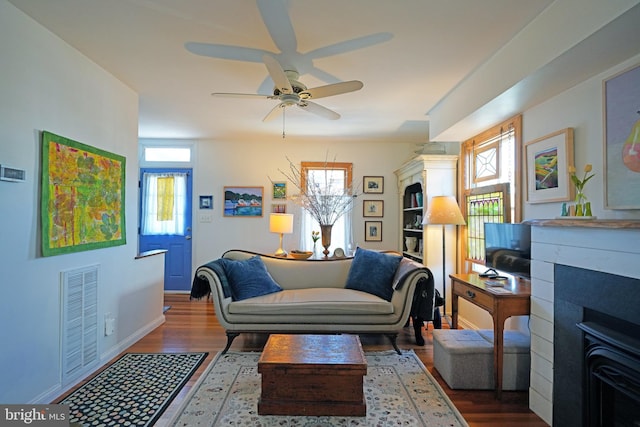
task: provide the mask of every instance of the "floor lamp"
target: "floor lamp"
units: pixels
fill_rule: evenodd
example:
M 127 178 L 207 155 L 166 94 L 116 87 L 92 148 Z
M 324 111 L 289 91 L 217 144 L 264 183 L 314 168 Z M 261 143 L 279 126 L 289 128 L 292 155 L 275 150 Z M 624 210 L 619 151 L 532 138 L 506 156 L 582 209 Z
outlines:
M 283 234 L 291 234 L 293 231 L 293 214 L 276 213 L 272 213 L 270 216 L 269 227 L 270 225 L 270 232 L 277 233 L 279 234 L 279 246 L 278 250 L 273 254 L 276 256 L 285 257 L 289 254 L 283 249 Z
M 424 225 L 442 225 L 442 279 L 443 299 L 444 303 L 443 308 L 443 317 L 446 316 L 446 263 L 445 236 L 445 225 L 464 225 L 465 221 L 456 200 L 453 196 L 434 196 L 430 201 L 422 223 Z

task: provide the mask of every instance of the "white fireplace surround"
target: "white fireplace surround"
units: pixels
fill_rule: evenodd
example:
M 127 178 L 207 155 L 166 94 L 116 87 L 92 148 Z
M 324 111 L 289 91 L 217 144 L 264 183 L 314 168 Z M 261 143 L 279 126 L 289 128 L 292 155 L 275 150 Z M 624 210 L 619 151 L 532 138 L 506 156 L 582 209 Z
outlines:
M 553 417 L 553 359 L 554 345 L 553 340 L 554 264 L 561 264 L 640 279 L 640 221 L 621 221 L 611 220 L 582 222 L 575 220 L 537 220 L 532 222 L 531 307 L 530 327 L 531 331 L 531 369 L 529 401 L 530 409 L 551 426 Z

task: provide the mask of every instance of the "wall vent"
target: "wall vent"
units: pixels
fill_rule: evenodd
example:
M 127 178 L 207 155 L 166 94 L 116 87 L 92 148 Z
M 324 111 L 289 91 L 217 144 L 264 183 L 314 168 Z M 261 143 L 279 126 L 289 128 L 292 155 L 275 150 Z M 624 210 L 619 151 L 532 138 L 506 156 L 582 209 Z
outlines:
M 66 385 L 98 361 L 98 327 L 97 302 L 98 265 L 61 272 L 62 290 L 62 354 L 61 358 L 62 364 L 62 384 Z
M 0 165 L 0 180 L 4 181 L 17 182 L 24 182 L 26 179 L 26 171 L 22 169 L 15 168 L 9 167 L 5 165 Z

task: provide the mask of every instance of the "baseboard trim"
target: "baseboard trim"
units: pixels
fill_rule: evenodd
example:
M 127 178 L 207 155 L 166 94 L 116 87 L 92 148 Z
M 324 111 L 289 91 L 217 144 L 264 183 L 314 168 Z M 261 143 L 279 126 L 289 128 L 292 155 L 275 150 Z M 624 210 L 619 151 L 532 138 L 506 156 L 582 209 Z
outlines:
M 28 404 L 46 404 L 50 403 L 68 391 L 74 388 L 88 377 L 92 375 L 106 365 L 108 362 L 165 322 L 165 316 L 161 315 L 153 321 L 141 328 L 133 334 L 121 341 L 115 346 L 100 355 L 100 360 L 98 364 L 92 366 L 78 375 L 77 379 L 63 387 L 61 383 L 59 383 L 35 398 Z

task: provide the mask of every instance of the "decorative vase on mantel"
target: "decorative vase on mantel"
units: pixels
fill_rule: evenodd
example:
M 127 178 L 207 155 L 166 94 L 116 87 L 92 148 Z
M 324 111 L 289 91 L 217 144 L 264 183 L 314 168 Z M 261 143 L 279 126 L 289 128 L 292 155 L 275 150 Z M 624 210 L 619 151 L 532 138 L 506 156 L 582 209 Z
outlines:
M 323 254 L 327 257 L 328 257 L 329 251 L 328 247 L 329 248 L 331 244 L 332 225 L 324 225 L 320 224 L 321 232 L 321 241 L 322 245 L 324 248 Z

